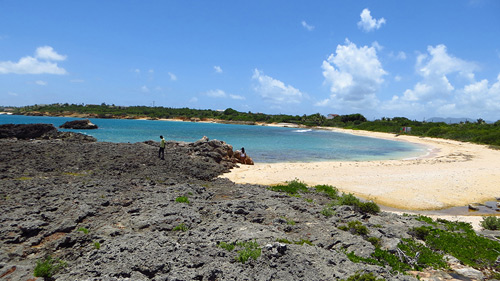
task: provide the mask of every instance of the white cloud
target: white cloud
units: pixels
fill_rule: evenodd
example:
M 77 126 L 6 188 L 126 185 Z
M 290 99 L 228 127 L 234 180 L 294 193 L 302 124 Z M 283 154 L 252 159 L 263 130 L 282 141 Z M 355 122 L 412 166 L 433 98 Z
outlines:
M 306 96 L 302 92 L 290 85 L 285 85 L 283 82 L 266 75 L 257 69 L 255 69 L 252 78 L 257 83 L 254 89 L 261 97 L 270 102 L 275 104 L 294 103 L 299 103 Z
M 141 72 L 140 69 L 135 69 L 134 72 L 138 74 L 142 73 Z
M 169 77 L 170 75 L 170 80 L 172 81 L 176 81 L 177 80 L 177 76 L 174 74 L 170 72 L 168 72 Z
M 425 116 L 430 117 L 435 116 L 452 117 L 489 118 L 496 119 L 500 110 L 500 74 L 497 79 L 491 86 L 488 80 L 475 81 L 475 71 L 477 67 L 474 63 L 466 61 L 448 54 L 446 45 L 428 46 L 426 54 L 422 54 L 417 57 L 415 69 L 421 78 L 411 89 L 406 90 L 399 96 L 395 96 L 389 101 L 381 105 L 381 111 L 391 111 L 398 115 L 405 116 Z
M 384 81 L 383 76 L 387 74 L 377 57 L 376 48 L 366 46 L 358 48 L 355 44 L 346 39 L 345 45 L 337 45 L 336 54 L 331 54 L 327 60 L 323 62 L 322 66 L 325 83 L 330 85 L 331 96 L 315 105 L 324 106 L 328 105 L 336 108 L 342 108 L 346 107 L 355 109 L 372 108 L 377 105 L 378 101 L 376 97 L 376 93 Z
M 150 92 L 150 89 L 146 86 L 145 85 L 141 87 L 141 91 L 144 93 L 146 93 Z
M 67 73 L 65 69 L 58 66 L 56 62 L 52 61 L 62 61 L 66 59 L 66 56 L 60 55 L 55 52 L 52 47 L 45 46 L 37 48 L 35 57 L 27 56 L 21 58 L 18 62 L 4 61 L 0 61 L 0 74 L 54 74 L 61 75 Z
M 18 96 L 18 93 L 10 92 L 8 92 L 8 95 L 13 96 Z
M 222 73 L 223 71 L 220 66 L 214 66 L 214 69 L 216 73 Z
M 230 94 L 226 94 L 223 90 L 217 89 L 215 90 L 211 90 L 204 93 L 207 96 L 214 98 L 228 98 L 236 100 L 245 100 L 246 98 L 242 96 L 238 95 Z
M 372 18 L 371 13 L 369 9 L 365 8 L 361 13 L 360 15 L 361 19 L 358 23 L 358 27 L 366 32 L 369 32 L 375 29 L 379 29 L 386 21 L 384 18 L 376 19 Z
M 35 84 L 42 86 L 46 86 L 48 83 L 44 81 L 40 80 L 36 80 L 38 81 L 35 81 Z
M 226 93 L 222 90 L 218 89 L 214 90 L 211 90 L 206 92 L 205 94 L 210 97 L 217 98 L 222 98 L 227 97 Z
M 231 99 L 238 100 L 244 100 L 247 98 L 243 97 L 244 96 L 230 94 L 229 96 Z
M 315 27 L 311 25 L 309 25 L 306 21 L 302 20 L 304 21 L 301 21 L 301 25 L 306 29 L 309 31 L 315 30 L 314 29 Z
M 38 58 L 44 60 L 60 61 L 64 61 L 67 57 L 66 55 L 61 55 L 56 52 L 55 52 L 53 48 L 49 46 L 44 46 L 36 49 L 36 58 Z
M 377 51 L 381 51 L 384 47 L 381 45 L 376 41 L 372 43 L 372 47 L 374 47 Z
M 398 82 L 402 80 L 402 77 L 398 75 L 397 74 L 394 78 L 394 80 Z
M 198 102 L 198 98 L 196 97 L 192 97 L 189 101 L 190 103 L 194 103 Z

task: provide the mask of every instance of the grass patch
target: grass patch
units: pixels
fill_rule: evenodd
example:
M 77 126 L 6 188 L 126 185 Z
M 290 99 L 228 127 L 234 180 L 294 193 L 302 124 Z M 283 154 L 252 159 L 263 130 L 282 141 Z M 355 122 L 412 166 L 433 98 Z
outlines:
M 89 232 L 89 230 L 88 229 L 84 227 L 80 227 L 77 231 L 80 231 L 84 233 L 84 234 L 88 234 Z
M 337 227 L 342 230 L 351 232 L 353 234 L 364 236 L 368 234 L 369 232 L 368 228 L 365 226 L 359 221 L 355 220 L 356 221 L 352 221 L 348 222 L 347 226 L 343 226 Z
M 285 220 L 287 225 L 294 225 L 297 223 L 291 219 L 289 219 L 285 217 L 279 217 L 284 220 Z
M 183 223 L 181 223 L 181 224 L 173 228 L 172 231 L 180 231 L 184 232 L 188 230 L 189 230 L 188 226 L 187 226 Z
M 487 216 L 489 217 L 483 217 L 483 219 L 480 223 L 481 225 L 484 229 L 493 230 L 500 230 L 500 218 L 492 216 Z
M 24 181 L 31 180 L 34 178 L 30 177 L 23 176 L 23 177 L 16 178 L 15 180 Z
M 233 243 L 220 242 L 218 245 L 218 247 L 219 247 L 226 250 L 230 252 L 234 250 L 235 246 L 235 244 Z
M 366 202 L 362 202 L 360 199 L 349 193 L 350 194 L 342 194 L 342 196 L 336 198 L 332 203 L 332 205 L 345 205 L 352 206 L 358 211 L 362 213 L 374 214 L 378 214 L 380 211 L 380 207 L 375 203 L 371 201 Z
M 256 241 L 250 241 L 246 242 L 239 242 L 235 244 L 241 248 L 241 250 L 237 251 L 238 255 L 236 258 L 236 260 L 242 263 L 246 263 L 247 262 L 249 258 L 251 258 L 255 260 L 261 255 L 261 249 Z
M 101 246 L 101 244 L 100 243 L 96 241 L 96 242 L 93 243 L 94 248 L 97 250 L 99 250 Z
M 377 278 L 374 274 L 370 272 L 371 273 L 367 273 L 359 274 L 361 273 L 356 273 L 353 275 L 352 275 L 345 280 L 347 281 L 382 281 L 386 279 L 381 278 Z
M 319 212 L 327 218 L 332 216 L 335 215 L 335 211 L 330 207 L 326 207 L 324 208 Z
M 452 222 L 445 220 L 438 220 L 435 222 L 431 220 L 431 226 L 426 226 L 412 229 L 410 233 L 419 239 L 425 241 L 426 245 L 433 250 L 449 254 L 456 258 L 466 265 L 479 269 L 488 268 L 500 271 L 500 266 L 495 262 L 500 254 L 500 243 L 477 235 L 470 224 L 461 222 Z
M 316 192 L 321 192 L 325 193 L 328 197 L 332 199 L 336 199 L 339 197 L 337 188 L 334 187 L 329 185 L 317 185 L 314 187 L 316 190 Z
M 302 182 L 301 182 L 297 179 L 294 180 L 284 185 L 277 185 L 269 187 L 269 189 L 275 191 L 280 192 L 284 192 L 290 195 L 298 195 L 299 192 L 305 193 L 309 192 L 309 191 L 306 184 Z
M 185 196 L 180 196 L 178 197 L 174 200 L 178 203 L 184 203 L 189 204 L 189 199 Z
M 42 277 L 45 279 L 49 279 L 53 277 L 53 275 L 60 271 L 63 268 L 67 266 L 67 264 L 59 259 L 54 259 L 50 256 L 48 256 L 43 260 L 37 260 L 35 269 L 34 270 L 34 276 L 37 277 Z

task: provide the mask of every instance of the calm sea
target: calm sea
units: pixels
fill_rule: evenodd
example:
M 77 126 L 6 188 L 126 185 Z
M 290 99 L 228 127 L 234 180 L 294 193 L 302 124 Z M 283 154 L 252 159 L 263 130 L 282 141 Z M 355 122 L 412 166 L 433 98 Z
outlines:
M 255 162 L 265 162 L 269 163 L 284 162 L 342 161 L 361 161 L 412 158 L 426 153 L 425 147 L 409 143 L 371 138 L 320 130 L 241 125 L 164 121 L 139 120 L 103 119 L 90 119 L 91 122 L 99 126 L 97 130 L 59 130 L 78 132 L 96 137 L 98 141 L 107 142 L 140 142 L 148 140 L 159 141 L 159 136 L 163 135 L 168 140 L 192 142 L 206 136 L 212 139 L 218 139 L 230 144 L 236 149 L 243 147 Z M 79 118 L 59 117 L 38 117 L 11 115 L 0 115 L 0 124 L 9 124 L 48 123 L 58 127 L 66 121 L 76 120 Z

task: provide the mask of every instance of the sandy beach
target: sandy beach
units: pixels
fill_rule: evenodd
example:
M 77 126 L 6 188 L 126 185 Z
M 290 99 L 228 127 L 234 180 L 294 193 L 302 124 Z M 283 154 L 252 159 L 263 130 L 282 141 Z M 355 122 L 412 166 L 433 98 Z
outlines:
M 484 145 L 479 145 L 449 140 L 390 134 L 364 131 L 324 128 L 335 131 L 363 136 L 410 142 L 427 146 L 428 153 L 415 159 L 354 162 L 277 163 L 264 163 L 251 166 L 243 165 L 222 176 L 238 183 L 246 183 L 271 185 L 298 179 L 309 185 L 327 184 L 337 187 L 340 191 L 351 193 L 362 198 L 374 201 L 382 205 L 405 210 L 437 210 L 455 206 L 465 206 L 471 203 L 492 201 L 500 195 L 500 151 L 491 149 Z

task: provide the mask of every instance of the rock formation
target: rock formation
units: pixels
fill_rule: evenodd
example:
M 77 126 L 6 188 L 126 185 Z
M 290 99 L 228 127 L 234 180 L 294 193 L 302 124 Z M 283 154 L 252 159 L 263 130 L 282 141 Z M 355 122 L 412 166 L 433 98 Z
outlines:
M 60 126 L 59 127 L 59 128 L 70 129 L 98 129 L 98 126 L 90 122 L 90 120 L 86 119 L 82 120 L 78 120 L 70 121 L 66 122 Z

